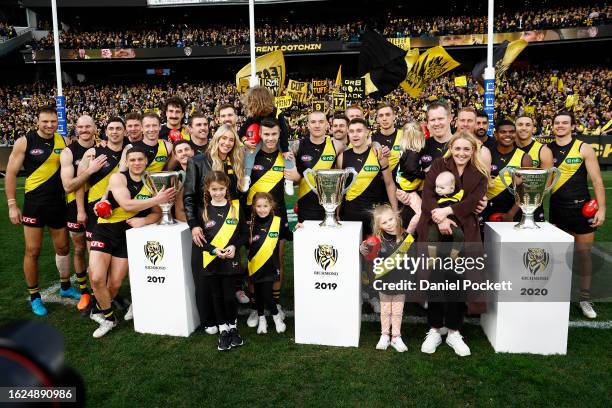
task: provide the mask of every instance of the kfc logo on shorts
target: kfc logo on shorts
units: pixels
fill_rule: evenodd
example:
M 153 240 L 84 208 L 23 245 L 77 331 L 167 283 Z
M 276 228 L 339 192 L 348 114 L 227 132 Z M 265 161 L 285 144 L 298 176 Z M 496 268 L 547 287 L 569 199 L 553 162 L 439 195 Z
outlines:
M 93 241 L 90 243 L 90 247 L 93 248 L 98 248 L 103 249 L 105 247 L 105 243 L 100 241 Z
M 264 170 L 264 167 L 261 165 L 254 165 L 252 169 L 254 170 L 258 170 L 259 171 Z
M 91 239 L 93 234 L 91 233 L 93 232 L 86 231 L 86 238 Z
M 37 149 L 31 149 L 29 153 L 34 156 L 42 155 L 44 152 L 44 150 L 36 148 Z
M 432 161 L 432 157 L 429 155 L 425 155 L 421 157 L 421 162 L 426 163 L 428 163 Z
M 312 161 L 312 156 L 308 155 L 304 155 L 300 157 L 303 162 L 308 162 Z
M 35 224 L 37 223 L 37 219 L 35 218 L 23 216 L 22 219 L 23 223 L 28 224 Z
M 213 228 L 216 224 L 217 223 L 213 220 L 208 221 L 205 225 L 205 228 L 208 229 Z
M 76 229 L 80 228 L 80 224 L 78 223 L 67 222 L 67 227 L 69 228 Z

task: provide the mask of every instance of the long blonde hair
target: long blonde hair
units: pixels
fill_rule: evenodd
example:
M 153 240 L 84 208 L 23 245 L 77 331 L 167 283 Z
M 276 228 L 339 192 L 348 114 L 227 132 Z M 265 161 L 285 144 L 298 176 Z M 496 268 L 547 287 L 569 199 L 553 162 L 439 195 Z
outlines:
M 274 98 L 271 92 L 266 88 L 262 86 L 256 86 L 249 89 L 244 98 L 243 103 L 246 108 L 248 116 L 253 117 L 263 117 L 267 116 L 273 112 L 275 107 L 274 102 Z
M 381 219 L 386 212 L 391 212 L 396 219 L 396 229 L 395 234 L 396 238 L 396 242 L 402 241 L 404 237 L 404 231 L 402 225 L 402 220 L 399 212 L 393 210 L 389 204 L 382 204 L 375 207 L 372 211 L 372 230 L 374 235 L 382 240 L 382 234 Z
M 240 146 L 240 143 L 235 128 L 227 124 L 224 124 L 219 127 L 214 134 L 212 139 L 208 145 L 207 153 L 211 159 L 212 163 L 212 170 L 224 172 L 224 161 L 219 156 L 218 148 L 221 136 L 229 132 L 233 135 L 234 141 L 234 146 L 227 156 L 231 161 L 231 165 L 237 178 L 238 188 L 241 189 L 243 183 L 244 169 L 243 165 L 244 155 L 243 150 Z
M 416 122 L 412 121 L 405 124 L 402 129 L 402 136 L 400 142 L 400 149 L 403 153 L 408 150 L 414 151 L 418 153 L 425 147 L 425 136 L 421 129 L 420 125 Z
M 460 139 L 467 140 L 471 144 L 473 151 L 471 159 L 471 163 L 475 166 L 478 171 L 486 177 L 487 181 L 489 180 L 490 170 L 486 166 L 480 159 L 480 144 L 476 138 L 470 133 L 466 131 L 461 131 L 454 134 L 451 138 L 448 143 L 448 149 L 443 156 L 445 160 L 449 158 L 453 155 L 451 151 L 453 145 L 456 141 Z

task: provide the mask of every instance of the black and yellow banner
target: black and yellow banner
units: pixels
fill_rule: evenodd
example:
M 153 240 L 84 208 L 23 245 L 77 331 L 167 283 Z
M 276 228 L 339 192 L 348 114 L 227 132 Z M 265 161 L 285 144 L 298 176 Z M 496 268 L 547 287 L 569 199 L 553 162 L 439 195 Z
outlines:
M 353 101 L 360 100 L 365 97 L 365 81 L 362 77 L 357 79 L 343 79 L 342 82 L 341 91 L 346 95 L 346 99 Z
M 276 97 L 282 91 L 286 76 L 285 64 L 283 52 L 279 50 L 256 58 L 256 74 L 259 79 L 261 85 L 269 87 L 274 87 Z M 236 85 L 239 92 L 245 92 L 249 87 L 249 78 L 251 74 L 251 64 L 249 63 L 242 68 L 236 75 Z
M 308 100 L 309 90 L 309 82 L 303 82 L 292 80 L 290 79 L 287 86 L 287 94 L 291 96 L 292 100 L 299 103 L 303 103 Z
M 284 96 L 280 96 L 275 98 L 275 104 L 277 108 L 282 109 L 286 109 L 292 106 L 292 98 L 289 94 Z
M 318 111 L 325 112 L 325 101 L 323 100 L 313 100 L 311 105 L 312 111 Z
M 329 90 L 328 81 L 324 79 L 325 80 L 312 80 L 312 84 L 311 86 L 312 92 L 315 96 L 319 96 L 327 94 Z
M 429 49 L 425 53 L 421 54 L 416 62 L 412 67 L 406 78 L 406 80 L 400 84 L 405 91 L 412 97 L 418 97 L 424 88 L 432 81 L 460 65 L 460 64 L 451 57 L 440 45 Z
M 346 94 L 344 93 L 333 93 L 332 95 L 332 99 L 333 111 L 345 111 L 347 106 L 346 99 L 347 101 Z

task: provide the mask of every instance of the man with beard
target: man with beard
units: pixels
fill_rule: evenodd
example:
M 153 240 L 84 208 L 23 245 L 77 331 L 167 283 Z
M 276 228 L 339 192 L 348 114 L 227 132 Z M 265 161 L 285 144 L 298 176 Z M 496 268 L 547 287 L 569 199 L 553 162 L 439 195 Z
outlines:
M 175 142 L 173 148 L 175 158 L 178 163 L 174 169 L 174 171 L 186 171 L 187 167 L 187 163 L 190 158 L 194 156 L 194 151 L 191 146 L 193 139 L 193 134 L 190 142 L 183 139 Z M 182 188 L 177 194 L 173 208 L 174 214 L 174 218 L 180 221 L 186 222 L 186 218 L 183 200 L 183 193 Z
M 125 120 L 127 135 L 127 139 L 129 143 L 133 144 L 142 140 L 143 139 L 142 126 L 142 117 L 140 113 L 132 112 L 126 115 Z
M 172 97 L 167 99 L 163 107 L 163 111 L 166 118 L 166 123 L 161 126 L 159 133 L 159 138 L 164 140 L 171 141 L 171 142 L 180 139 L 185 139 L 189 140 L 189 135 L 186 129 L 183 128 L 183 120 L 185 116 L 186 105 L 183 99 L 176 97 Z
M 379 126 L 379 130 L 371 135 L 371 141 L 379 143 L 383 149 L 382 150 L 382 154 L 388 156 L 389 166 L 391 173 L 393 174 L 397 165 L 398 165 L 400 156 L 400 143 L 402 136 L 402 130 L 395 127 L 396 115 L 391 104 L 387 102 L 383 102 L 377 105 L 376 120 Z
M 189 118 L 189 130 L 190 138 L 189 143 L 195 155 L 204 154 L 208 146 L 208 141 L 210 129 L 207 117 L 203 112 L 196 112 Z
M 337 113 L 333 115 L 331 123 L 331 131 L 333 138 L 341 142 L 344 146 L 348 145 L 348 126 L 349 120 L 343 113 Z
M 489 121 L 488 116 L 483 110 L 477 110 L 476 113 L 476 118 L 474 131 L 474 135 L 491 151 L 495 145 L 495 139 L 488 136 L 487 132 L 488 132 Z
M 85 233 L 85 224 L 78 221 L 78 213 L 76 193 L 87 181 L 91 175 L 101 169 L 106 162 L 106 156 L 102 155 L 94 159 L 87 170 L 78 175 L 78 166 L 86 152 L 93 147 L 95 142 L 96 128 L 94 121 L 89 115 L 83 115 L 77 119 L 76 128 L 78 139 L 63 150 L 60 156 L 61 178 L 64 189 L 67 194 L 67 227 L 74 246 L 73 261 L 81 296 L 76 309 L 83 311 L 89 305 L 90 295 L 87 286 L 87 267 L 85 259 L 86 246 Z
M 533 138 L 535 131 L 534 119 L 525 115 L 521 115 L 516 120 L 516 128 L 517 132 L 516 137 L 515 144 L 524 151 L 532 158 L 533 166 L 545 169 L 553 167 L 553 157 L 551 149 Z
M 304 171 L 308 168 L 316 170 L 333 168 L 338 154 L 344 150 L 344 145 L 339 141 L 326 135 L 328 123 L 324 113 L 320 111 L 313 111 L 308 116 L 308 120 L 307 124 L 309 135 L 300 141 L 296 152 L 293 153 L 296 161 L 296 167 L 285 169 L 284 174 L 286 178 L 299 183 L 298 200 L 298 222 L 302 222 L 305 220 L 323 220 L 325 213 L 323 208 L 319 203 L 318 196 L 309 186 L 303 178 Z
M 232 104 L 223 104 L 219 106 L 216 120 L 218 125 L 227 124 L 235 128 L 237 123 L 237 116 L 235 108 Z
M 66 226 L 66 205 L 64 191 L 60 174 L 60 154 L 66 146 L 64 138 L 56 132 L 58 122 L 57 113 L 53 105 L 41 108 L 38 114 L 37 130 L 17 139 L 10 155 L 5 178 L 5 192 L 9 209 L 8 214 L 12 225 L 23 224 L 25 247 L 23 262 L 24 275 L 30 296 L 30 303 L 33 313 L 39 316 L 47 315 L 47 311 L 39 292 L 39 269 L 38 262 L 43 242 L 44 227 L 47 226 L 55 251 L 55 259 L 61 282 L 60 296 L 80 299 L 80 294 L 69 284 L 70 272 L 69 241 Z M 17 176 L 23 165 L 26 176 L 23 213 L 18 206 L 16 198 Z

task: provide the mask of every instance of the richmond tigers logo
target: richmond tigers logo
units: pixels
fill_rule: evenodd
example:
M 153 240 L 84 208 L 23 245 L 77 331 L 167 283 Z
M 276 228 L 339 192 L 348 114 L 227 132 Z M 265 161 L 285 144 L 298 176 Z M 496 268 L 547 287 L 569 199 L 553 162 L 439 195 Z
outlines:
M 527 252 L 524 253 L 523 257 L 523 261 L 524 265 L 531 274 L 535 275 L 539 272 L 543 273 L 546 269 L 549 263 L 550 256 L 544 249 L 540 248 L 528 248 Z
M 315 249 L 314 254 L 316 262 L 325 270 L 332 266 L 336 263 L 338 255 L 338 250 L 333 247 L 333 245 L 323 244 L 324 245 L 319 245 L 317 249 Z
M 148 260 L 154 265 L 163 259 L 164 252 L 164 248 L 159 242 L 155 241 L 148 241 L 144 247 L 144 252 Z

